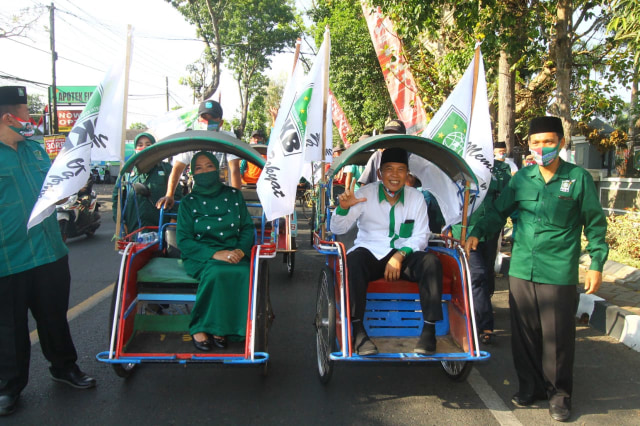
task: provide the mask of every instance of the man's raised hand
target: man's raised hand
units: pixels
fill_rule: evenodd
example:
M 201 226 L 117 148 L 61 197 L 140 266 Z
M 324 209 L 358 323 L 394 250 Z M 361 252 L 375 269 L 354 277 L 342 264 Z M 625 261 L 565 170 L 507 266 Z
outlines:
M 351 183 L 350 188 L 345 188 L 345 192 L 341 194 L 338 198 L 339 204 L 342 209 L 347 210 L 352 206 L 359 203 L 367 201 L 367 198 L 356 198 L 354 194 L 354 190 L 356 182 L 354 178 Z

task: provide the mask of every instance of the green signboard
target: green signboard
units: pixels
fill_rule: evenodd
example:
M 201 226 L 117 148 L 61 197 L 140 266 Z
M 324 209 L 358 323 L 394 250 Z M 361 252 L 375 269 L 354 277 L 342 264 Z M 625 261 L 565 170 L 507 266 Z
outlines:
M 96 86 L 56 86 L 56 102 L 59 104 L 86 104 L 92 95 L 96 88 Z

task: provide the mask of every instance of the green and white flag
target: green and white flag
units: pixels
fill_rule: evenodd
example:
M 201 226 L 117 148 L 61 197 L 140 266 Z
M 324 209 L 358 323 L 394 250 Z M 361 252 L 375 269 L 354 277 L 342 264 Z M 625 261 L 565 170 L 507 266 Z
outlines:
M 481 204 L 489 187 L 493 165 L 493 143 L 484 67 L 481 53 L 478 46 L 476 55 L 468 67 L 459 83 L 428 124 L 422 136 L 441 143 L 461 156 L 474 172 L 478 181 L 478 186 L 470 188 L 476 196 L 471 200 L 469 214 Z M 428 161 L 416 156 L 411 156 L 409 167 L 422 181 L 424 189 L 428 189 L 436 198 L 440 206 L 447 225 L 459 223 L 462 219 L 462 185 L 451 181 L 444 173 Z M 477 74 L 475 93 L 475 99 L 472 105 L 474 74 L 476 70 Z M 476 68 L 476 56 L 478 61 Z
M 32 211 L 27 225 L 28 229 L 37 225 L 53 213 L 57 202 L 77 193 L 87 182 L 90 176 L 90 161 L 120 161 L 123 128 L 123 114 L 125 95 L 125 61 L 123 56 L 121 61 L 114 63 L 107 73 L 102 83 L 97 87 L 66 139 L 62 149 L 51 166 L 45 178 L 40 194 Z
M 199 117 L 198 112 L 199 105 L 190 105 L 192 106 L 183 107 L 176 110 L 169 111 L 164 114 L 153 118 L 146 123 L 148 128 L 147 132 L 151 133 L 158 141 L 168 136 L 177 133 L 185 131 L 188 129 L 193 129 Z
M 257 183 L 257 192 L 268 221 L 293 213 L 295 206 L 295 200 L 297 185 L 303 173 L 303 166 L 312 161 L 318 161 L 323 158 L 322 147 L 323 110 L 323 99 L 322 90 L 329 90 L 323 87 L 322 71 L 328 63 L 329 57 L 324 57 L 325 47 L 329 40 L 328 32 L 309 73 L 304 77 L 301 64 L 297 63 L 293 73 L 286 85 L 274 127 L 269 139 L 266 164 Z M 331 142 L 327 145 L 331 149 Z

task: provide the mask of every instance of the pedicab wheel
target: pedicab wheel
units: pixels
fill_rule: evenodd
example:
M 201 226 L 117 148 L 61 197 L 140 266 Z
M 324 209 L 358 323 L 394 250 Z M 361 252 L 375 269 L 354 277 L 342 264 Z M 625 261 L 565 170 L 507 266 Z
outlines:
M 334 284 L 334 271 L 327 266 L 324 266 L 320 273 L 318 284 L 315 321 L 316 335 L 317 363 L 320 382 L 327 384 L 331 377 L 333 369 L 333 362 L 330 358 L 330 354 L 335 350 L 336 328 L 336 314 Z
M 122 378 L 126 378 L 130 376 L 137 364 L 133 363 L 117 364 L 111 364 L 111 365 L 116 375 Z M 116 302 L 117 289 L 114 285 L 114 289 L 112 294 L 110 312 L 108 324 L 108 333 L 109 339 L 111 336 L 113 315 L 115 310 Z M 118 330 L 116 327 L 116 337 L 118 334 Z
M 440 361 L 444 372 L 451 380 L 459 382 L 465 381 L 471 371 L 473 364 L 467 361 Z
M 256 311 L 255 344 L 254 348 L 256 352 L 264 352 L 268 353 L 268 332 L 272 319 L 271 307 L 269 293 L 269 275 L 268 262 L 264 259 L 260 264 L 260 271 L 258 281 L 257 307 Z M 268 373 L 268 361 L 260 366 L 261 374 L 265 377 Z

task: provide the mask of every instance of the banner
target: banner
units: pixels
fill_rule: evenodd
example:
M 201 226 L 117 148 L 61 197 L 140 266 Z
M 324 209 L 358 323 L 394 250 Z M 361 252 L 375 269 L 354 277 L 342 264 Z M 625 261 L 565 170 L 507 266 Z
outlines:
M 464 159 L 475 174 L 478 181 L 478 188 L 472 188 L 477 194 L 471 201 L 469 214 L 480 205 L 489 187 L 493 165 L 493 143 L 486 83 L 482 55 L 478 45 L 474 58 L 468 67 L 459 83 L 429 123 L 422 136 L 443 144 L 454 151 Z M 447 225 L 461 222 L 462 200 L 461 196 L 462 186 L 453 182 L 442 172 L 427 160 L 412 155 L 409 166 L 423 182 L 423 188 L 427 189 L 437 198 Z M 474 89 L 474 78 L 477 84 Z
M 418 134 L 424 129 L 426 118 L 422 101 L 418 94 L 417 87 L 403 52 L 402 42 L 394 31 L 390 19 L 382 15 L 379 6 L 374 10 L 363 0 L 361 4 L 371 37 L 395 111 L 398 117 L 405 125 L 408 134 L 414 135 Z
M 323 67 L 328 66 L 329 57 L 323 53 L 328 51 L 329 32 L 325 31 L 325 38 L 312 68 L 305 79 L 301 64 L 297 63 L 284 91 L 275 124 L 268 143 L 267 160 L 257 184 L 257 192 L 268 221 L 293 213 L 294 209 L 297 185 L 302 174 L 303 165 L 311 161 L 323 160 L 322 142 L 323 110 Z M 333 147 L 330 142 L 327 147 Z
M 329 90 L 329 104 L 331 108 L 332 113 L 331 115 L 334 123 L 337 128 L 345 148 L 349 148 L 350 144 L 347 138 L 347 134 L 351 132 L 352 129 L 349 123 L 345 114 L 331 90 Z
M 148 128 L 147 132 L 151 133 L 158 140 L 173 134 L 185 131 L 193 128 L 198 119 L 198 111 L 199 105 L 193 105 L 170 111 L 160 116 L 153 118 L 146 123 Z
M 63 135 L 50 135 L 43 137 L 45 148 L 46 151 L 52 161 L 56 158 L 58 154 L 62 149 L 67 138 Z
M 125 57 L 113 65 L 107 73 L 102 83 L 97 87 L 65 141 L 64 145 L 47 173 L 38 199 L 32 211 L 27 227 L 32 228 L 54 212 L 57 202 L 74 194 L 86 184 L 89 178 L 91 161 L 120 161 L 120 149 L 122 142 L 123 113 L 125 94 Z

